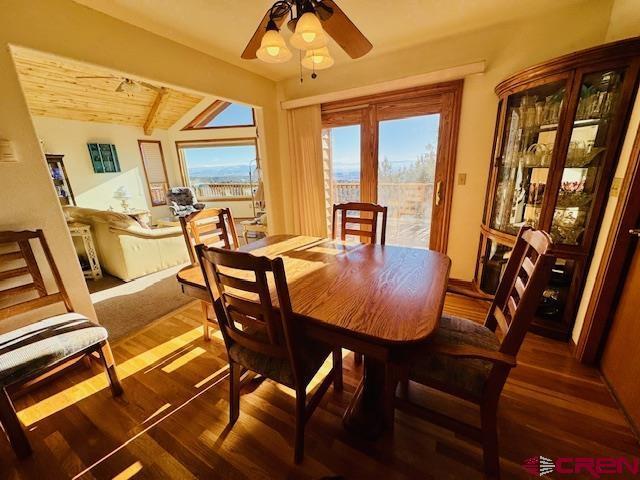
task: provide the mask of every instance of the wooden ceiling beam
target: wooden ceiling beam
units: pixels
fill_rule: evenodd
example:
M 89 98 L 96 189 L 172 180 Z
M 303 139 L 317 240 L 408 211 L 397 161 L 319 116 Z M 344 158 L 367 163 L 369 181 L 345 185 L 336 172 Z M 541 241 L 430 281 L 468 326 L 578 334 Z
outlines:
M 145 135 L 151 135 L 159 117 L 161 111 L 168 99 L 168 90 L 164 87 L 160 87 L 157 94 L 153 104 L 150 110 L 146 120 L 143 128 Z

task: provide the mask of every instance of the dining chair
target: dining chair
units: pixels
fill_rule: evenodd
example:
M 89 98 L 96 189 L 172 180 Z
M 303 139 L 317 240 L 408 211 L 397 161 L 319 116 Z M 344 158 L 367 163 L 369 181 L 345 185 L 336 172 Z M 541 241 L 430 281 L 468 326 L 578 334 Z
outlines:
M 408 389 L 401 389 L 401 394 L 395 401 L 396 407 L 422 416 L 433 423 L 473 437 L 482 443 L 485 474 L 490 478 L 499 478 L 499 457 L 497 427 L 497 408 L 502 389 L 512 368 L 516 367 L 516 358 L 550 277 L 556 259 L 550 252 L 552 242 L 548 234 L 525 226 L 520 229 L 508 263 L 483 325 L 466 319 L 443 315 L 438 330 L 429 341 L 414 347 L 408 354 L 404 367 L 403 377 L 478 405 L 480 412 L 480 428 L 466 424 L 456 419 L 410 402 Z M 501 341 L 496 334 L 496 329 L 502 333 Z
M 195 245 L 202 244 L 236 250 L 239 246 L 239 243 L 231 210 L 227 208 L 210 208 L 198 211 L 184 217 L 180 217 L 180 222 L 192 265 L 197 265 L 198 259 L 195 249 Z M 208 302 L 202 301 L 201 306 L 203 318 L 203 334 L 206 341 L 211 339 L 209 328 L 212 316 L 210 312 L 211 307 Z
M 340 239 L 344 241 L 347 235 L 355 235 L 367 239 L 372 244 L 377 244 L 378 215 L 382 214 L 380 244 L 385 245 L 386 237 L 387 215 L 388 207 L 370 203 L 348 202 L 333 205 L 332 224 L 332 238 L 336 239 L 337 214 L 340 212 Z M 354 363 L 358 365 L 362 364 L 363 358 L 361 353 L 354 352 Z M 348 228 L 354 224 L 360 225 L 358 229 Z M 358 216 L 349 215 L 349 212 L 357 212 Z M 370 227 L 363 229 L 362 225 Z
M 340 349 L 308 338 L 304 335 L 294 317 L 282 258 L 269 259 L 265 257 L 257 257 L 245 252 L 238 252 L 198 245 L 197 251 L 206 285 L 214 305 L 228 354 L 230 375 L 230 426 L 235 423 L 239 415 L 241 367 L 262 375 L 295 390 L 296 399 L 295 414 L 295 438 L 294 463 L 302 462 L 304 447 L 304 428 L 332 381 L 336 391 L 342 390 L 342 360 Z M 307 401 L 306 388 L 326 359 L 333 352 L 333 367 Z M 273 275 L 279 310 L 274 309 L 267 277 Z
M 373 244 L 377 244 L 378 215 L 382 213 L 380 244 L 384 245 L 386 240 L 387 211 L 387 207 L 371 203 L 349 202 L 333 205 L 332 224 L 332 239 L 336 238 L 337 213 L 340 212 L 340 238 L 344 241 L 347 235 L 353 235 L 368 239 L 369 243 Z M 357 212 L 358 216 L 349 215 L 349 212 Z M 355 224 L 360 227 L 356 229 L 349 227 Z
M 42 230 L 34 231 L 0 232 L 0 321 L 56 304 L 63 304 L 67 312 L 39 320 L 22 327 L 0 334 L 0 422 L 17 456 L 22 459 L 31 453 L 31 446 L 21 426 L 9 394 L 17 390 L 34 384 L 44 376 L 61 369 L 74 360 L 97 354 L 105 370 L 114 396 L 121 395 L 122 389 L 116 371 L 106 329 L 94 323 L 86 317 L 73 311 L 72 305 Z M 36 255 L 42 255 L 58 291 L 53 293 L 44 279 Z

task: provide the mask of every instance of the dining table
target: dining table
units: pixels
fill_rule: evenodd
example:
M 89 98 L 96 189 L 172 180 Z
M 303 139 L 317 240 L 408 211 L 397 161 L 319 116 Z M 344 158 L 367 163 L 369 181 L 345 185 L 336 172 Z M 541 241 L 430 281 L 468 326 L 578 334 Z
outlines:
M 399 369 L 403 364 L 406 352 L 428 339 L 437 330 L 442 312 L 451 262 L 447 255 L 431 250 L 389 245 L 367 244 L 301 235 L 272 235 L 243 246 L 239 249 L 258 256 L 283 258 L 294 317 L 308 337 L 364 354 L 363 376 L 344 414 L 343 423 L 346 429 L 369 438 L 376 438 L 393 427 L 395 394 Z M 176 276 L 183 293 L 196 299 L 212 302 L 200 266 L 194 265 L 183 268 Z M 272 301 L 277 309 L 277 295 L 272 284 Z

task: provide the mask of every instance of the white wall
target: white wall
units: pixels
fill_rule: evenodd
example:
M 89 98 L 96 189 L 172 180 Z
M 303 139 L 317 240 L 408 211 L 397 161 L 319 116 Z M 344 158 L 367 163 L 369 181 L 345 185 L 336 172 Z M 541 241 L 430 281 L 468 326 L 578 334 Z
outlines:
M 151 136 L 145 135 L 141 127 L 62 119 L 47 117 L 33 117 L 34 125 L 39 139 L 43 140 L 45 152 L 65 154 L 64 162 L 77 205 L 83 207 L 106 210 L 111 207 L 116 210 L 120 210 L 121 202 L 113 198 L 115 190 L 124 185 L 134 197 L 129 200 L 130 207 L 150 210 L 153 217 L 159 218 L 170 215 L 167 206 L 152 207 L 141 157 L 137 140 L 152 140 L 161 141 L 168 172 L 175 170 L 172 159 L 176 156 L 171 154 L 172 144 L 169 139 L 167 130 L 155 130 Z M 113 173 L 94 173 L 87 147 L 87 143 L 108 143 L 116 146 L 121 172 Z

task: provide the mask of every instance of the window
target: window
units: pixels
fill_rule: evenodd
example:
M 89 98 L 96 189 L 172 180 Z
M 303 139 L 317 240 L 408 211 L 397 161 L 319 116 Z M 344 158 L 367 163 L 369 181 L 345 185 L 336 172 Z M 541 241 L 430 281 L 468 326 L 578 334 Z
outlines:
M 184 180 L 187 185 L 194 187 L 198 200 L 214 200 L 218 199 L 231 200 L 250 199 L 258 185 L 258 175 L 256 170 L 259 162 L 258 157 L 256 139 L 244 139 L 217 141 L 176 142 Z
M 167 204 L 166 193 L 169 187 L 161 143 L 160 141 L 142 140 L 138 140 L 139 147 L 143 163 L 144 170 L 151 199 L 152 206 L 159 206 Z
M 255 126 L 255 121 L 253 108 L 243 105 L 228 102 L 220 100 L 216 100 L 206 109 L 187 125 L 182 129 L 185 130 L 221 128 Z

